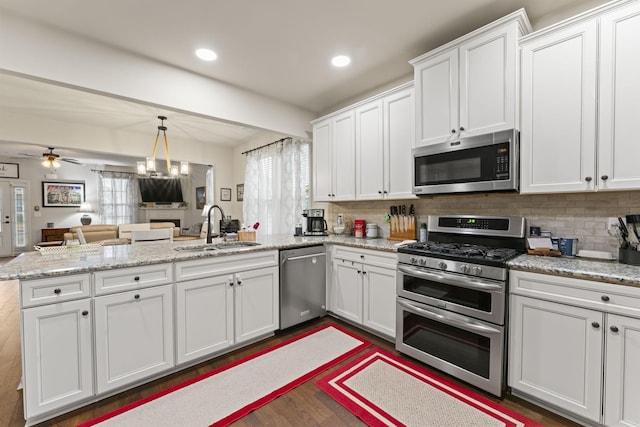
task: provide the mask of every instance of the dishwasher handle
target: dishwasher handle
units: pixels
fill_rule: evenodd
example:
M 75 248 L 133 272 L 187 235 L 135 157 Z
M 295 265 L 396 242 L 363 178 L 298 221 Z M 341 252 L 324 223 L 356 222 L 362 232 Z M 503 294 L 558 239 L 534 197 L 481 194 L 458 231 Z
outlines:
M 312 254 L 304 255 L 300 256 L 290 257 L 283 259 L 282 263 L 284 263 L 288 261 L 293 261 L 310 258 L 323 256 L 327 256 L 326 255 L 325 253 L 315 253 L 317 254 Z

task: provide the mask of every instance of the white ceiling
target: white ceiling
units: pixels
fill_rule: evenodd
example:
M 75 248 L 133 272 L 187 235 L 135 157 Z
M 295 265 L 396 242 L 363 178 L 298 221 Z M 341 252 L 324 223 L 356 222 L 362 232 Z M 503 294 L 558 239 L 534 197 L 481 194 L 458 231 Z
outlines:
M 299 0 L 184 0 L 180 1 L 128 0 L 91 1 L 81 0 L 0 0 L 0 13 L 10 13 L 87 38 L 270 97 L 319 114 L 393 81 L 410 78 L 412 70 L 408 60 L 524 6 L 535 28 L 606 2 L 602 0 L 411 0 L 385 1 L 359 0 L 325 0 L 318 2 Z M 125 101 L 0 73 L 0 114 L 6 110 L 77 123 L 81 121 L 110 128 L 124 128 L 149 132 L 149 120 L 162 113 L 170 116 L 169 132 L 180 132 L 192 139 L 235 144 L 254 138 L 261 131 L 222 123 L 165 109 Z M 199 60 L 192 54 L 197 47 L 209 47 L 218 53 L 218 61 L 207 63 Z M 328 61 L 337 53 L 351 55 L 352 65 L 342 69 L 333 68 Z

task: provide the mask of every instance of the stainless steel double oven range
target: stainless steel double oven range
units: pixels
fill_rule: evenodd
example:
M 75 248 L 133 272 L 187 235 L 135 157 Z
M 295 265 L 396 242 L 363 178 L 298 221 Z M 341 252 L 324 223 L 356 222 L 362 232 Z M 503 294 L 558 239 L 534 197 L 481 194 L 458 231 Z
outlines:
M 428 242 L 411 244 L 400 247 L 398 257 L 396 327 L 396 349 L 425 363 L 497 396 L 502 396 L 505 388 L 507 293 L 508 272 L 506 262 L 525 251 L 525 218 L 519 217 L 466 216 L 428 216 Z

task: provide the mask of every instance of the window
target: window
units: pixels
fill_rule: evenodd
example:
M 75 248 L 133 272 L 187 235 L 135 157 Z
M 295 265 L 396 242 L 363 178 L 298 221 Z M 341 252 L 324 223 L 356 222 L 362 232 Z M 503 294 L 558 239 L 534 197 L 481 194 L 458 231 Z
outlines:
M 125 224 L 137 222 L 138 202 L 138 195 L 139 191 L 136 177 L 130 173 L 110 172 L 102 171 L 100 174 L 99 186 L 100 208 L 101 221 L 105 224 Z
M 295 225 L 301 221 L 302 210 L 308 208 L 310 203 L 310 145 L 308 141 L 285 139 L 285 140 L 258 150 L 250 151 L 247 155 L 243 209 L 244 221 L 248 226 L 258 221 L 266 234 L 293 233 Z

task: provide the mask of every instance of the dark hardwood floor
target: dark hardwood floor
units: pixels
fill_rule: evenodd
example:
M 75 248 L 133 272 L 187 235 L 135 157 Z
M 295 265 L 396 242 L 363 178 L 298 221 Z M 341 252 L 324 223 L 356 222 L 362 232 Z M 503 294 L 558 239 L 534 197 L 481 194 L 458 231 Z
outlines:
M 280 332 L 276 336 L 144 385 L 37 425 L 61 427 L 74 426 L 130 403 L 242 358 L 325 323 L 334 322 L 370 341 L 375 345 L 398 355 L 392 344 L 329 316 L 321 319 Z M 239 426 L 364 426 L 362 422 L 324 393 L 314 385 L 315 378 L 253 412 L 233 424 Z M 22 399 L 22 392 L 16 390 L 21 373 L 18 285 L 16 281 L 0 282 L 0 379 L 0 427 L 24 426 Z M 506 396 L 501 404 L 528 417 L 544 426 L 554 427 L 579 425 L 512 396 Z M 496 401 L 500 400 L 477 390 L 476 391 Z M 447 374 L 439 374 L 450 379 Z

